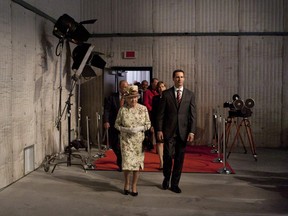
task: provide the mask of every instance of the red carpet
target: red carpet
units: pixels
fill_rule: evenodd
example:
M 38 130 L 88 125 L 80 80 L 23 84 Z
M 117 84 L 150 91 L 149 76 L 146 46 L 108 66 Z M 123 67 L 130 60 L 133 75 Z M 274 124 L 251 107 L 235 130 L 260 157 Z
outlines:
M 212 148 L 205 146 L 187 146 L 186 149 L 185 158 L 182 173 L 218 173 L 218 169 L 219 170 L 223 168 L 223 163 L 214 163 L 213 160 L 218 157 L 218 154 L 211 153 Z M 96 160 L 95 163 L 96 170 L 117 170 L 117 166 L 115 162 L 116 161 L 116 157 L 112 150 L 109 150 L 105 152 L 106 157 L 101 158 Z M 152 172 L 160 172 L 158 168 L 159 166 L 159 161 L 158 154 L 157 154 L 154 146 L 154 150 L 150 152 L 145 152 L 144 169 L 143 171 Z M 235 173 L 227 162 L 225 167 L 233 173 Z

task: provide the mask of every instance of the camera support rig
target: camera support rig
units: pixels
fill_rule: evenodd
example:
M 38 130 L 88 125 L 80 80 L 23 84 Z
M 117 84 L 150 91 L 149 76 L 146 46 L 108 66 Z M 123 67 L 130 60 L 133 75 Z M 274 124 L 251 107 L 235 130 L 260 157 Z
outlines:
M 224 108 L 229 108 L 229 116 L 228 116 L 226 125 L 225 130 L 226 134 L 227 134 L 225 142 L 228 143 L 229 138 L 232 126 L 235 126 L 236 130 L 236 133 L 227 155 L 228 159 L 235 145 L 237 139 L 240 138 L 240 139 L 246 155 L 247 151 L 247 150 L 244 144 L 244 142 L 240 132 L 243 125 L 245 127 L 245 131 L 248 138 L 251 151 L 255 161 L 257 161 L 257 157 L 256 150 L 252 133 L 251 124 L 248 118 L 252 115 L 252 113 L 251 108 L 254 107 L 254 100 L 250 98 L 245 100 L 245 102 L 240 98 L 238 94 L 234 94 L 232 98 L 234 102 L 225 102 L 224 104 Z M 235 118 L 239 118 L 237 117 L 242 118 L 242 119 L 238 125 L 237 126 L 237 122 Z
M 243 146 L 245 152 L 244 152 L 246 155 L 247 151 L 247 150 L 244 144 L 244 142 L 240 132 L 243 125 L 245 127 L 245 131 L 248 138 L 251 151 L 255 161 L 257 161 L 257 157 L 255 145 L 252 133 L 251 124 L 248 118 L 246 117 L 244 117 L 238 125 L 237 127 L 236 122 L 237 121 L 233 118 L 228 118 L 227 124 L 226 127 L 227 139 L 228 141 L 231 130 L 231 126 L 234 124 L 235 125 L 237 130 L 232 143 L 229 149 L 227 156 L 228 159 L 230 155 L 238 137 L 240 138 L 242 146 Z

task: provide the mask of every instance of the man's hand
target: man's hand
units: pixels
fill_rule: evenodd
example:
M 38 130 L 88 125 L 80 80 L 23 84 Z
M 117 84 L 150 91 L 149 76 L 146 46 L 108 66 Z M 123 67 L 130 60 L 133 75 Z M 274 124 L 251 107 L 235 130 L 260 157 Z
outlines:
M 105 122 L 103 126 L 104 126 L 105 129 L 109 129 L 110 127 L 110 123 L 109 122 Z
M 194 140 L 194 134 L 193 133 L 189 133 L 187 138 L 187 142 L 192 143 Z
M 158 131 L 157 134 L 157 139 L 160 141 L 164 140 L 163 132 L 162 131 Z

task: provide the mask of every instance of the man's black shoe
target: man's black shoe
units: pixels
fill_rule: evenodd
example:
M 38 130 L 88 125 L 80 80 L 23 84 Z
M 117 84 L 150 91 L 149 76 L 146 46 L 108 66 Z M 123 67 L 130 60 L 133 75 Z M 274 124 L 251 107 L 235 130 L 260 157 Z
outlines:
M 162 185 L 163 190 L 167 190 L 169 187 L 169 181 L 165 179 L 164 178 Z
M 175 192 L 176 193 L 181 193 L 182 192 L 180 188 L 177 186 L 173 186 L 172 188 L 171 186 L 171 191 Z

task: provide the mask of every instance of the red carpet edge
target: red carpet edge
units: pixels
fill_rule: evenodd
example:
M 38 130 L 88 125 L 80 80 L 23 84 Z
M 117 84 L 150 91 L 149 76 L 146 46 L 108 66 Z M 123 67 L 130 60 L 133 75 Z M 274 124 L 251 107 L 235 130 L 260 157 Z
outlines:
M 225 166 L 222 162 L 212 162 L 218 158 L 218 154 L 211 153 L 212 148 L 207 146 L 187 146 L 185 156 L 183 168 L 182 173 L 218 173 L 224 170 L 228 170 L 231 174 L 236 173 L 227 162 Z M 107 150 L 105 153 L 105 157 L 100 158 L 94 161 L 95 170 L 116 171 L 118 167 L 115 162 L 116 161 L 116 157 L 112 150 Z M 143 172 L 163 172 L 159 170 L 159 157 L 156 151 L 156 147 L 153 148 L 155 149 L 150 152 L 146 151 L 145 153 L 144 168 Z

